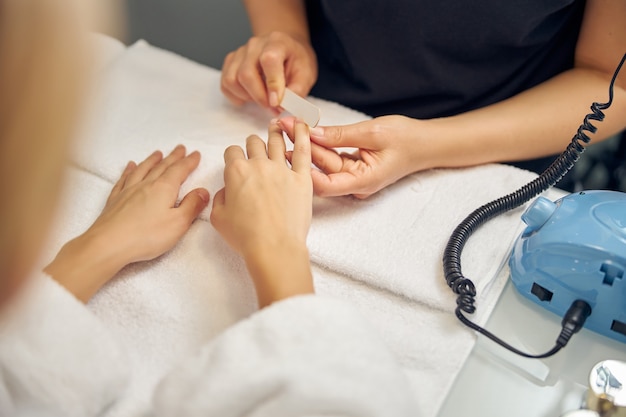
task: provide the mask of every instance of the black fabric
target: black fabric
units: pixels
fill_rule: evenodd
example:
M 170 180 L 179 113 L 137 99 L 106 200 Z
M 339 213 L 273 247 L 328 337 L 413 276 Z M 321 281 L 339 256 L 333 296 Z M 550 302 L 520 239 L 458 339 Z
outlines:
M 311 93 L 315 96 L 338 102 L 374 117 L 387 114 L 399 114 L 422 119 L 454 115 L 498 102 L 536 85 L 573 66 L 575 48 L 584 9 L 584 0 L 446 0 L 432 1 L 410 0 L 307 0 L 307 10 L 313 46 L 318 54 L 319 78 Z

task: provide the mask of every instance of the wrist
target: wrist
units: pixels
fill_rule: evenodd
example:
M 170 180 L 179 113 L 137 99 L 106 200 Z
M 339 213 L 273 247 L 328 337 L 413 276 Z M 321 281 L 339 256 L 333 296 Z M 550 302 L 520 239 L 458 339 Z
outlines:
M 442 167 L 446 165 L 446 144 L 444 143 L 446 139 L 441 136 L 438 119 L 410 119 L 411 126 L 405 131 L 413 133 L 408 138 L 411 144 L 408 147 L 407 156 L 409 160 L 410 169 L 411 173 Z
M 308 24 L 305 7 L 303 1 L 284 1 L 278 0 L 268 2 L 267 0 L 246 0 L 244 3 L 250 22 L 253 34 L 257 36 L 267 35 L 273 32 L 283 32 L 301 41 L 305 41 L 309 44 L 310 40 Z
M 44 271 L 81 301 L 86 302 L 121 269 L 127 264 L 122 259 L 111 252 L 112 248 L 99 236 L 87 232 L 65 244 L 51 263 L 45 267 Z
M 263 308 L 277 301 L 298 295 L 314 293 L 314 289 L 308 251 L 305 244 L 296 242 L 279 241 L 256 246 L 254 250 L 247 251 L 244 255 L 244 259 L 255 286 L 259 307 Z

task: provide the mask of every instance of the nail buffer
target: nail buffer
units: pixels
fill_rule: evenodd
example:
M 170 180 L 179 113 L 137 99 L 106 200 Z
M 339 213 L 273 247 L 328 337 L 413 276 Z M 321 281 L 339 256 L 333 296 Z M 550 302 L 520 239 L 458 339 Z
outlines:
M 321 113 L 319 108 L 287 88 L 286 87 L 281 105 L 282 108 L 294 116 L 303 120 L 308 125 L 311 127 L 317 126 Z

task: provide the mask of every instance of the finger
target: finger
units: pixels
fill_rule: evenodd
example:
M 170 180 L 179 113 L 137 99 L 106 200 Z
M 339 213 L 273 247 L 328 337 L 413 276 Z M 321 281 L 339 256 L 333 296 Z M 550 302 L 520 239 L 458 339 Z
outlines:
M 225 188 L 221 188 L 214 196 L 213 199 L 213 203 L 210 217 L 210 221 L 213 226 L 217 229 L 218 224 L 220 223 L 221 215 L 222 210 L 225 204 Z
M 129 161 L 125 168 L 120 177 L 112 189 L 108 198 L 107 202 L 116 197 L 124 188 L 129 175 L 137 166 L 134 161 Z
M 265 159 L 268 157 L 266 148 L 265 144 L 261 138 L 255 135 L 252 135 L 247 138 L 246 142 L 246 146 L 247 154 L 249 159 L 256 159 L 261 158 Z
M 264 49 L 259 59 L 259 63 L 263 74 L 265 78 L 265 85 L 268 95 L 268 104 L 272 107 L 279 107 L 285 88 L 285 64 L 286 56 L 284 48 L 272 46 Z
M 185 157 L 168 166 L 161 176 L 166 181 L 177 185 L 181 185 L 197 167 L 200 161 L 200 152 L 194 151 Z
M 252 37 L 248 43 L 248 50 L 242 61 L 239 69 L 237 73 L 237 80 L 242 87 L 246 92 L 255 102 L 264 107 L 269 107 L 266 87 L 264 81 L 264 76 L 258 60 L 261 52 L 260 41 Z
M 239 84 L 238 77 L 238 72 L 245 53 L 245 47 L 241 47 L 236 51 L 228 54 L 225 59 L 221 75 L 220 86 L 222 92 L 234 105 L 240 105 L 251 99 L 250 97 L 243 87 Z
M 182 213 L 188 224 L 191 224 L 208 204 L 210 199 L 209 192 L 203 188 L 198 188 L 191 191 L 183 198 L 178 207 L 177 210 Z
M 280 161 L 285 161 L 286 148 L 282 130 L 276 122 L 277 121 L 272 121 L 268 128 L 268 140 L 267 145 L 268 151 L 268 155 L 271 160 Z
M 310 141 L 311 153 L 311 162 L 326 174 L 340 172 L 343 167 L 343 158 L 333 149 L 329 149 Z M 287 155 L 289 162 L 293 164 L 292 153 L 288 151 Z M 293 137 L 296 135 L 292 134 L 288 136 L 291 141 L 294 142 Z
M 167 157 L 162 160 L 151 169 L 146 176 L 146 180 L 154 180 L 159 177 L 172 165 L 185 157 L 186 150 L 183 145 L 177 145 L 170 153 Z
M 385 136 L 382 130 L 386 126 L 379 123 L 375 119 L 348 125 L 340 126 L 320 126 L 310 129 L 310 133 L 311 141 L 328 148 L 349 147 L 365 149 L 376 150 L 380 147 L 378 138 Z M 285 126 L 289 123 L 286 119 Z
M 311 145 L 308 126 L 302 120 L 297 120 L 295 126 L 295 139 L 293 152 L 291 158 L 292 170 L 299 173 L 307 173 L 310 171 L 312 158 L 311 151 Z
M 334 173 L 328 175 L 316 170 L 312 170 L 311 175 L 313 185 L 314 193 L 319 196 L 324 197 L 344 196 L 354 194 L 366 194 L 367 192 L 363 186 L 363 181 L 354 176 L 353 174 L 345 172 Z
M 131 186 L 141 182 L 154 166 L 158 164 L 163 158 L 163 154 L 159 151 L 155 151 L 147 158 L 143 161 L 131 172 L 126 181 L 125 186 Z
M 246 159 L 245 153 L 241 147 L 236 145 L 232 145 L 228 147 L 227 147 L 224 152 L 224 160 L 226 165 L 227 165 L 231 164 L 234 160 L 239 159 Z

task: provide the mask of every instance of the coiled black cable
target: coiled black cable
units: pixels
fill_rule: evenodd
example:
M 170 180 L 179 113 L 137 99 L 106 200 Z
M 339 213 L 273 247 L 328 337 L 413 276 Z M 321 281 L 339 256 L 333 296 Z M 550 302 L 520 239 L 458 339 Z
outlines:
M 558 342 L 552 350 L 540 355 L 531 355 L 520 351 L 506 343 L 488 331 L 469 320 L 463 313 L 473 314 L 476 309 L 475 304 L 476 289 L 472 281 L 464 276 L 461 269 L 461 253 L 468 239 L 477 228 L 489 220 L 505 212 L 518 207 L 556 184 L 573 166 L 584 150 L 583 143 L 588 144 L 591 140 L 586 132 L 595 133 L 597 129 L 591 121 L 603 121 L 605 116 L 603 112 L 611 106 L 613 99 L 615 81 L 626 59 L 626 54 L 624 54 L 612 77 L 609 87 L 609 100 L 605 103 L 594 102 L 591 106 L 591 113 L 587 114 L 565 151 L 537 178 L 516 191 L 482 206 L 475 210 L 462 221 L 454 230 L 446 246 L 443 257 L 443 263 L 444 275 L 448 286 L 458 295 L 455 314 L 460 321 L 469 327 L 509 350 L 524 357 L 535 358 L 542 358 L 550 356 L 559 351 L 568 342 Z M 558 340 L 562 341 L 563 331 Z M 564 317 L 564 328 L 566 319 Z

